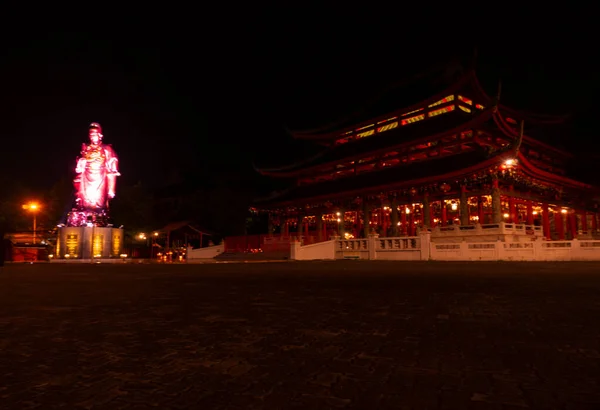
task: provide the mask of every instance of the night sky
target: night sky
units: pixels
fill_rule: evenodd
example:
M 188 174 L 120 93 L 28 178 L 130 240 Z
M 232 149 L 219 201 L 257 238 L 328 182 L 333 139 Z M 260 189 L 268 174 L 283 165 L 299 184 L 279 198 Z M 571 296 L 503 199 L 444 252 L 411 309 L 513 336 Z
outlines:
M 165 25 L 124 19 L 118 27 L 104 22 L 95 30 L 63 32 L 56 31 L 58 24 L 5 37 L 0 72 L 2 80 L 0 172 L 33 189 L 45 189 L 69 174 L 82 142 L 87 142 L 87 125 L 94 120 L 103 124 L 105 142 L 112 144 L 121 159 L 122 183 L 142 182 L 154 186 L 164 185 L 178 171 L 194 179 L 220 180 L 222 175 L 253 181 L 252 162 L 262 156 L 286 157 L 290 139 L 285 128 L 312 127 L 345 115 L 388 86 L 432 64 L 457 55 L 468 56 L 477 48 L 479 77 L 492 95 L 500 77 L 503 82 L 503 103 L 537 112 L 573 113 L 573 121 L 561 137 L 564 146 L 592 153 L 598 149 L 597 98 L 599 88 L 597 54 L 585 39 L 593 35 L 591 25 L 570 23 L 527 25 L 527 29 L 510 35 L 482 24 L 470 31 L 458 29 L 438 16 L 435 21 L 423 15 L 420 22 L 404 18 L 401 24 L 381 17 L 381 10 L 373 14 L 355 12 L 342 17 L 334 12 L 300 15 L 294 10 L 249 10 L 232 15 L 203 15 L 178 25 L 171 17 Z

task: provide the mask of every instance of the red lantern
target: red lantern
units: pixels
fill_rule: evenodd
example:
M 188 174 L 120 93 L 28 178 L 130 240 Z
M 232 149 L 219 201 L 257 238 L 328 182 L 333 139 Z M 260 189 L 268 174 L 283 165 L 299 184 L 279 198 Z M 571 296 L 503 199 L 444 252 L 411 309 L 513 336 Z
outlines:
M 409 191 L 411 196 L 413 196 L 417 194 L 417 191 L 414 187 L 409 190 L 411 191 Z
M 445 183 L 443 183 L 440 187 L 441 190 L 445 193 L 449 191 L 450 189 L 451 188 L 449 184 Z

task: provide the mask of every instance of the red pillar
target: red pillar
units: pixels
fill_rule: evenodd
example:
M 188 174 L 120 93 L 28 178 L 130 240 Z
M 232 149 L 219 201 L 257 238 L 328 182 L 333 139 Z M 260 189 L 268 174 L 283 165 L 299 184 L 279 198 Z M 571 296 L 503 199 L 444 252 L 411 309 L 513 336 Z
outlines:
M 583 211 L 581 211 L 581 228 L 584 233 L 588 231 L 587 214 L 585 210 Z
M 307 218 L 304 222 L 305 234 L 304 233 L 305 239 L 305 244 L 311 243 L 309 241 L 308 243 L 309 237 L 309 222 Z
M 597 230 L 597 215 L 594 211 L 591 216 L 592 216 L 591 227 L 593 232 L 596 232 Z
M 509 222 L 512 223 L 516 223 L 518 222 L 517 217 L 515 200 L 513 194 L 514 196 L 514 189 L 511 185 L 510 189 L 509 204 Z
M 436 224 L 435 223 L 434 221 L 435 217 L 433 210 L 433 204 L 431 203 L 428 204 L 429 208 L 430 226 L 432 228 L 434 228 Z
M 483 205 L 482 198 L 481 196 L 478 196 L 478 222 L 481 224 L 485 223 L 484 222 L 485 215 L 484 214 L 484 209 Z
M 443 227 L 447 225 L 447 205 L 445 202 L 445 200 L 441 200 L 441 226 Z
M 406 210 L 406 206 L 404 205 L 402 206 L 401 207 L 401 230 L 402 236 L 406 236 L 408 234 L 407 225 Z
M 408 234 L 409 236 L 413 236 L 416 234 L 415 223 L 415 210 L 413 206 L 411 205 L 410 204 L 409 208 L 411 211 L 409 215 L 409 229 Z
M 382 227 L 382 235 L 383 237 L 387 237 L 389 235 L 387 234 L 389 227 L 389 219 L 385 211 L 382 206 L 381 212 L 382 214 L 382 222 L 383 220 Z
M 360 212 L 358 211 L 356 211 L 356 227 L 357 233 L 356 237 L 358 238 L 359 237 L 361 232 L 363 232 L 363 228 L 361 223 Z M 364 222 L 364 219 L 363 220 Z
M 578 231 L 576 214 L 575 212 L 571 212 L 568 214 L 569 228 L 571 232 L 571 235 L 573 239 L 577 237 Z
M 562 212 L 558 211 L 556 212 L 555 213 L 555 225 L 558 236 L 558 240 L 564 240 L 565 238 L 564 224 L 563 220 L 563 216 Z
M 527 225 L 532 225 L 534 224 L 533 211 L 533 206 L 532 201 L 527 201 L 526 209 L 527 215 Z
M 544 236 L 547 240 L 551 240 L 550 226 L 549 211 L 548 204 L 543 202 L 542 207 L 542 220 L 543 232 Z

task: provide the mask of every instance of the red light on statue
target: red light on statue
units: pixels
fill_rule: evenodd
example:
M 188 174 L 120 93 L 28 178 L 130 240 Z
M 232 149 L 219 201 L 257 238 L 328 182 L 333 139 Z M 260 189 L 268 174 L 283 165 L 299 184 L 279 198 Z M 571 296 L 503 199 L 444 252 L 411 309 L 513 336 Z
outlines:
M 116 179 L 120 174 L 118 170 L 118 158 L 111 146 L 103 143 L 102 127 L 97 123 L 91 123 L 88 128 L 89 144 L 82 144 L 81 155 L 77 160 L 75 171 L 76 175 L 74 182 L 76 192 L 75 197 L 75 206 L 68 216 L 67 221 L 67 226 L 106 226 L 108 222 L 108 210 L 109 200 L 115 197 Z

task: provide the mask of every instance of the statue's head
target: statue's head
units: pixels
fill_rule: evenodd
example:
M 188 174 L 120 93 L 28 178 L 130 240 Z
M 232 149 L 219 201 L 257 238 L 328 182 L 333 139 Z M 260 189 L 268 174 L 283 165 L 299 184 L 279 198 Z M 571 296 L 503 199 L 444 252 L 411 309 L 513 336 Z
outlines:
M 102 130 L 102 129 L 99 123 L 94 122 L 89 125 L 88 129 L 88 133 L 90 140 L 90 141 L 93 145 L 97 145 L 101 143 L 103 137 Z

